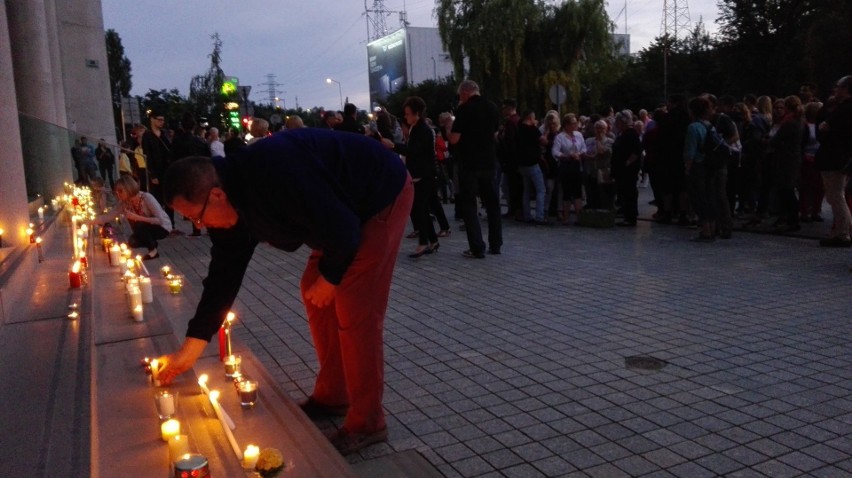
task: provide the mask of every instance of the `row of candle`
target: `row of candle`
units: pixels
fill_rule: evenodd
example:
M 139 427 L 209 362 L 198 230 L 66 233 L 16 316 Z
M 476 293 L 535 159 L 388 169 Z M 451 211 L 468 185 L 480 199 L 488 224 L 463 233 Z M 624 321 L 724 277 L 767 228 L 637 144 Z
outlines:
M 158 415 L 161 420 L 160 432 L 162 440 L 168 443 L 170 463 L 174 464 L 191 453 L 189 437 L 181 432 L 180 422 L 175 417 L 177 413 L 178 393 L 167 390 L 158 390 L 155 394 L 155 403 Z M 220 391 L 216 390 L 211 390 L 207 387 L 208 375 L 201 375 L 198 381 L 199 387 L 207 398 L 216 415 L 235 454 L 245 468 L 251 469 L 255 467 L 260 452 L 259 447 L 250 444 L 242 452 L 232 432 L 236 425 L 219 402 Z M 143 362 L 151 376 L 153 385 L 159 386 L 158 378 L 160 365 L 157 359 L 150 360 L 146 357 Z M 257 388 L 256 382 L 252 382 L 255 401 Z

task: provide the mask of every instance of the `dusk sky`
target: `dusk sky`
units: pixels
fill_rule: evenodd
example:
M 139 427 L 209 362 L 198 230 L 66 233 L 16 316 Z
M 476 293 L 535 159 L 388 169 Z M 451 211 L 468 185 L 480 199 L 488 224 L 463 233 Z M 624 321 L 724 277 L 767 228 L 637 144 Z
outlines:
M 363 109 L 367 107 L 369 98 L 366 51 L 367 27 L 363 0 L 262 1 L 250 0 L 235 2 L 188 0 L 137 0 L 133 2 L 102 0 L 105 29 L 117 30 L 132 66 L 133 95 L 143 95 L 150 89 L 178 89 L 182 95 L 188 94 L 191 77 L 208 71 L 213 46 L 211 34 L 218 32 L 222 41 L 222 67 L 226 75 L 238 77 L 241 85 L 252 85 L 250 99 L 258 103 L 268 103 L 267 74 L 275 75 L 276 89 L 285 106 L 340 108 L 337 84 L 327 84 L 325 79 L 330 77 L 340 82 L 343 96 Z M 631 52 L 638 52 L 660 34 L 663 0 L 629 0 L 626 4 L 626 30 L 631 36 Z M 409 24 L 415 27 L 435 27 L 434 0 L 384 0 L 386 10 L 407 11 Z M 688 5 L 691 20 L 694 24 L 701 16 L 710 34 L 716 32 L 717 0 L 691 0 Z M 611 18 L 617 25 L 616 33 L 625 33 L 625 1 L 610 2 L 607 9 Z M 400 27 L 399 16 L 395 13 L 386 18 L 388 33 Z

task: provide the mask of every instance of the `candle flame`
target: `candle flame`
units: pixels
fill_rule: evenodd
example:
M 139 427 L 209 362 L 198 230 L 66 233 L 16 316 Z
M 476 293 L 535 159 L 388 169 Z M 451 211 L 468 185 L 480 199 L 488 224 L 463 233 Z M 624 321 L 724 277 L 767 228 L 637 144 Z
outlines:
M 212 401 L 218 401 L 218 396 L 219 398 L 220 392 L 217 390 L 211 390 L 209 394 L 209 399 Z
M 75 273 L 79 273 L 81 266 L 81 265 L 80 261 L 75 261 L 73 265 L 71 270 Z
M 235 318 L 235 313 L 229 311 L 226 317 L 226 319 L 230 324 Z
M 36 237 L 36 244 L 40 245 L 42 242 L 42 238 L 40 237 Z
M 209 378 L 207 374 L 203 374 L 198 377 L 198 382 L 200 386 L 204 386 L 208 382 Z

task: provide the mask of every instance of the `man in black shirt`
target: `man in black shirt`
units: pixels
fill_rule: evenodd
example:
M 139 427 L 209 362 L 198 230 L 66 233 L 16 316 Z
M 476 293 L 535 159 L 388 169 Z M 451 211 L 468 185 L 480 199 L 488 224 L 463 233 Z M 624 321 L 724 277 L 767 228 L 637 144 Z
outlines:
M 496 164 L 496 135 L 499 119 L 497 107 L 491 102 L 480 96 L 479 87 L 474 81 L 466 80 L 459 85 L 458 91 L 460 102 L 450 137 L 450 143 L 456 146 L 457 158 L 459 166 L 460 198 L 463 217 L 470 249 L 462 253 L 467 258 L 484 258 L 486 246 L 482 238 L 481 228 L 477 213 L 476 197 L 480 197 L 485 205 L 488 221 L 489 254 L 500 254 L 502 243 L 502 231 L 499 200 L 494 183 L 494 172 Z
M 365 132 L 363 125 L 359 124 L 357 120 L 357 107 L 351 103 L 346 103 L 344 107 L 343 118 L 342 122 L 335 126 L 335 130 L 360 134 L 364 134 Z

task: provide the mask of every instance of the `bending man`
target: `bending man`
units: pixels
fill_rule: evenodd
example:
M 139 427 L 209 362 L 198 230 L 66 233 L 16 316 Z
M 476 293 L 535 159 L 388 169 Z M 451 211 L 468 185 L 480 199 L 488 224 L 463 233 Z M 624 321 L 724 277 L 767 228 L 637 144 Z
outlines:
M 207 226 L 212 243 L 211 260 L 201 299 L 180 350 L 165 358 L 161 376 L 166 383 L 192 366 L 221 325 L 236 296 L 256 245 L 260 240 L 285 251 L 294 251 L 304 243 L 312 250 L 301 280 L 301 291 L 320 367 L 313 394 L 300 406 L 309 416 L 346 415 L 343 427 L 330 440 L 344 455 L 388 438 L 382 404 L 384 379 L 382 330 L 394 265 L 413 198 L 413 185 L 404 165 L 394 154 L 369 137 L 312 129 L 299 129 L 276 134 L 220 161 L 194 157 L 177 161 L 169 168 L 165 180 L 165 196 L 168 204 L 199 226 Z

